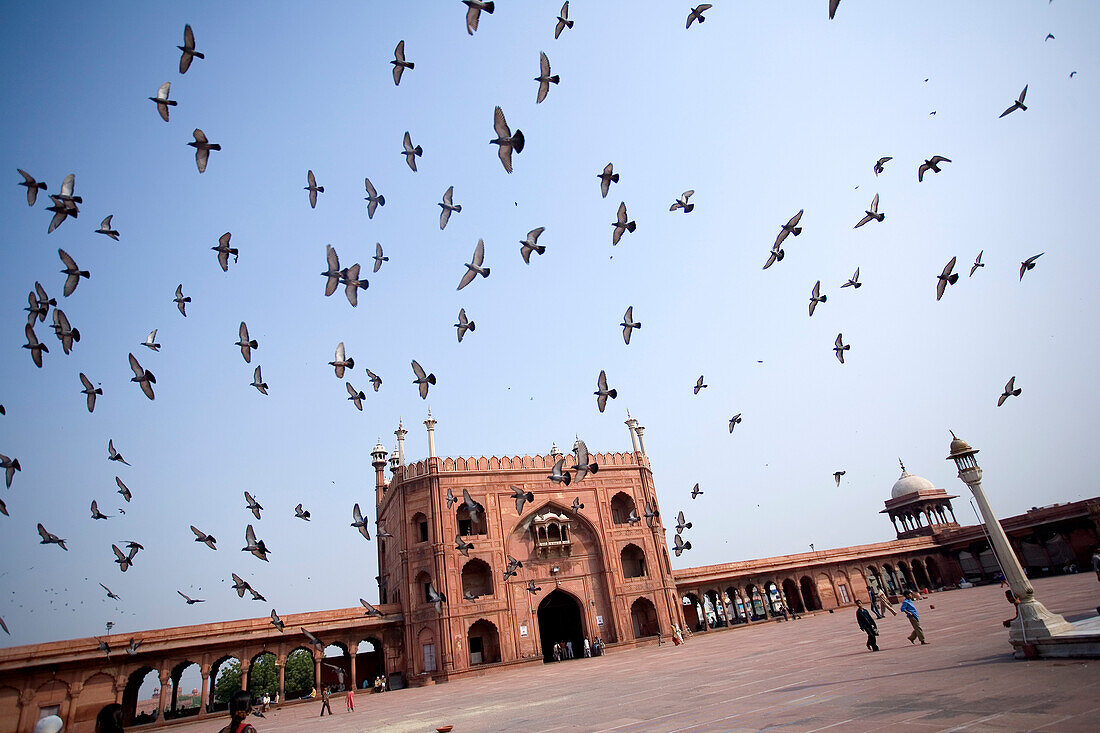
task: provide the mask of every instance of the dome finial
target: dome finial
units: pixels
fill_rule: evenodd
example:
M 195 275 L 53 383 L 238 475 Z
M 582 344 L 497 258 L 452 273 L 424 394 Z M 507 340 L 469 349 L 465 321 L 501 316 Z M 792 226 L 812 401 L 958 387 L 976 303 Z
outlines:
M 950 430 L 949 431 L 952 436 L 954 440 L 958 440 L 957 436 L 954 434 L 953 430 L 948 429 Z
M 907 471 L 901 458 L 899 456 L 899 464 L 901 468 L 903 474 L 907 473 Z

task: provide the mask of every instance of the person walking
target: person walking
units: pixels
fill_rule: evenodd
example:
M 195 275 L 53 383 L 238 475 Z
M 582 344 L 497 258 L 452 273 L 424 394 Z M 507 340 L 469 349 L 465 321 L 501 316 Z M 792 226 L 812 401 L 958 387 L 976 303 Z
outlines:
M 859 628 L 867 634 L 867 638 L 866 645 L 869 650 L 877 652 L 879 648 L 877 644 L 877 638 L 878 630 L 875 620 L 868 611 L 864 608 L 861 599 L 856 599 L 855 603 L 857 607 L 856 616 Z
M 345 697 L 345 700 L 347 712 L 354 712 L 354 686 L 348 687 Z
M 591 645 L 588 637 L 585 637 L 583 643 L 583 658 L 589 658 L 592 656 L 591 649 Z
M 904 600 L 901 605 L 901 611 L 906 614 L 912 626 L 913 630 L 908 638 L 911 643 L 915 643 L 918 638 L 922 645 L 927 644 L 925 637 L 913 599 L 913 593 L 907 592 Z
M 328 686 L 323 686 L 321 690 L 322 708 L 321 706 L 320 718 L 327 712 L 331 715 L 333 714 L 330 705 L 330 696 Z
M 572 642 L 571 640 L 567 640 L 565 644 L 566 656 L 567 659 L 574 659 L 574 652 Z
M 1091 559 L 1093 568 L 1097 575 L 1097 580 L 1100 581 L 1100 548 L 1098 548 L 1093 554 Z
M 897 611 L 894 610 L 889 600 L 881 588 L 876 588 L 875 593 L 875 599 L 878 603 L 880 608 L 889 611 L 893 616 L 897 616 Z
M 684 640 L 682 632 L 678 624 L 673 624 L 673 637 L 674 645 L 678 646 L 684 643 Z
M 222 729 L 219 733 L 256 733 L 256 729 L 245 721 L 252 710 L 251 699 L 251 693 L 246 690 L 242 690 L 234 693 L 229 702 L 229 710 L 231 717 L 230 723 Z

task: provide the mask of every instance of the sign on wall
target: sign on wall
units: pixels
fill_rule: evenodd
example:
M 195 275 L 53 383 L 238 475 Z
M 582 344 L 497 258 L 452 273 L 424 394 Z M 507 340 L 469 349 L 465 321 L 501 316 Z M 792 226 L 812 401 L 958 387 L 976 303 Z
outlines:
M 520 636 L 523 637 L 527 637 L 528 635 L 528 627 L 525 625 L 521 625 L 520 628 Z
M 602 627 L 604 624 L 603 618 L 600 614 L 596 616 L 596 621 L 597 625 Z

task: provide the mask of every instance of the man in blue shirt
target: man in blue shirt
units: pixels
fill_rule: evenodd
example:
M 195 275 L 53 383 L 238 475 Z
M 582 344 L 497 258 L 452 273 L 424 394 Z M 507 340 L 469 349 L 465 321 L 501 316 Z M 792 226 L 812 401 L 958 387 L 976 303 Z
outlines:
M 913 630 L 908 638 L 911 643 L 915 643 L 918 638 L 922 645 L 927 644 L 915 605 L 913 602 L 914 596 L 912 592 L 906 592 L 905 599 L 901 605 L 901 611 L 906 614 L 912 626 Z

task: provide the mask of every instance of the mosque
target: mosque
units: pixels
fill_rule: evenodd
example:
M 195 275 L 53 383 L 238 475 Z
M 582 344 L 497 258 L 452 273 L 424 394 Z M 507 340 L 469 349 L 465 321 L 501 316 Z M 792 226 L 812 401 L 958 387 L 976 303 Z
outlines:
M 576 458 L 554 447 L 548 455 L 458 458 L 435 455 L 435 418 L 426 419 L 428 455 L 412 463 L 405 460 L 405 429 L 399 425 L 392 455 L 379 442 L 370 453 L 375 474 L 379 615 L 366 615 L 360 607 L 283 615 L 285 630 L 277 630 L 266 617 L 101 637 L 115 652 L 105 656 L 96 637 L 0 649 L 0 729 L 28 733 L 42 715 L 60 714 L 68 731 L 92 732 L 96 713 L 109 703 L 122 703 L 128 730 L 167 726 L 176 720 L 224 714 L 225 702 L 215 699 L 215 683 L 226 662 L 238 661 L 242 690 L 254 683 L 249 670 L 267 658 L 276 668 L 281 702 L 304 694 L 287 677 L 288 660 L 314 667 L 313 684 L 357 686 L 384 675 L 391 689 L 434 684 L 499 668 L 550 661 L 553 645 L 569 643 L 578 657 L 586 640 L 600 639 L 609 653 L 669 637 L 677 626 L 701 635 L 849 606 L 876 588 L 895 598 L 907 589 L 939 589 L 994 580 L 999 568 L 982 525 L 960 526 L 949 493 L 903 467 L 882 511 L 894 525 L 895 540 L 672 571 L 667 541 L 674 519 L 661 511 L 640 423 L 628 418 L 631 451 L 592 454 L 599 469 L 568 485 L 547 480 L 559 458 L 572 469 Z M 1001 521 L 1019 558 L 1032 576 L 1088 567 L 1090 554 L 1100 543 L 1100 499 L 1096 498 L 1038 508 Z M 151 714 L 137 715 L 138 690 L 150 672 L 159 676 L 159 697 Z M 177 693 L 182 673 L 194 664 L 201 670 L 201 693 L 186 697 Z M 132 635 L 145 640 L 135 653 L 123 653 Z M 516 489 L 535 498 L 517 504 Z M 334 645 L 343 656 L 325 656 Z M 304 630 L 321 641 L 312 645 Z

